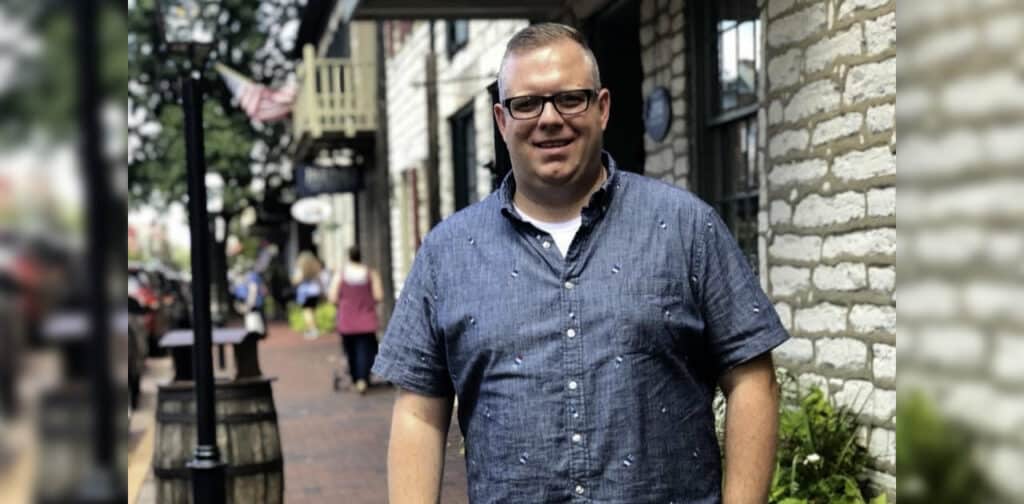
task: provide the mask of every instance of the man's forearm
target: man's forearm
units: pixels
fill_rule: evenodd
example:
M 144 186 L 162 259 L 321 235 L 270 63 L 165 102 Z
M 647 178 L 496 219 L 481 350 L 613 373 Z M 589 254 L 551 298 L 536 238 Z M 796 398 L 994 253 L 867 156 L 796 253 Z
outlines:
M 779 397 L 773 373 L 766 376 L 762 371 L 737 382 L 727 397 L 725 467 L 725 484 L 723 494 L 723 504 L 763 504 L 767 501 L 771 478 L 774 469 L 777 441 Z
M 441 403 L 429 403 L 424 409 L 424 398 L 402 393 L 396 402 L 392 422 L 388 456 L 388 477 L 389 501 L 393 504 L 434 504 L 439 501 L 441 480 L 443 473 L 447 429 L 451 411 L 451 400 L 437 399 Z

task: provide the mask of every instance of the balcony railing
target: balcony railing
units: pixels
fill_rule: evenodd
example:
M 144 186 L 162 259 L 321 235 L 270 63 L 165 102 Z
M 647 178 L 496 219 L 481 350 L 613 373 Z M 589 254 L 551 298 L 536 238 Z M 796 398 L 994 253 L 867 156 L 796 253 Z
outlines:
M 315 139 L 331 133 L 354 137 L 358 131 L 376 130 L 376 68 L 372 62 L 365 63 L 345 58 L 317 58 L 313 45 L 306 45 L 303 49 L 303 59 L 297 73 L 300 86 L 293 117 L 295 138 L 301 138 L 308 134 Z

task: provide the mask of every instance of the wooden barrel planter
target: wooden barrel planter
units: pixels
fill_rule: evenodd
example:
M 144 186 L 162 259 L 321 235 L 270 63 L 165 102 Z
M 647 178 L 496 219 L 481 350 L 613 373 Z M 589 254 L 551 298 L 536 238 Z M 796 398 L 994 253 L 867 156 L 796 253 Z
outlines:
M 228 504 L 280 504 L 283 500 L 283 463 L 276 412 L 273 399 L 270 379 L 260 377 L 216 383 L 217 442 L 222 460 L 225 464 L 226 485 L 225 492 Z M 158 388 L 153 470 L 156 483 L 157 503 L 162 504 L 189 504 L 191 497 L 190 472 L 186 465 L 192 458 L 196 442 L 196 418 L 193 382 L 174 382 Z

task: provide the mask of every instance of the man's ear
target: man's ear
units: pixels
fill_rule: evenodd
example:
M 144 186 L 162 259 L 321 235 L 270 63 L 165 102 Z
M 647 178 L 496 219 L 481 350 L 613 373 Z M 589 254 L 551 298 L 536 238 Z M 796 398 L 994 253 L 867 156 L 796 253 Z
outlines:
M 606 88 L 602 88 L 598 93 L 597 99 L 599 111 L 601 115 L 601 127 L 603 131 L 605 129 L 610 116 L 610 91 Z
M 501 135 L 504 140 L 505 136 L 505 132 L 507 127 L 506 122 L 507 118 L 504 112 L 504 107 L 500 104 L 493 104 L 493 113 Z

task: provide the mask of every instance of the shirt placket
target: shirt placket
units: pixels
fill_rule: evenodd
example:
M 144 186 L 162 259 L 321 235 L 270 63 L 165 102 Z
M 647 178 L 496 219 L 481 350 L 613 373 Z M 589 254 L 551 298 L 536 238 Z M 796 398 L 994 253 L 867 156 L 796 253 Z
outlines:
M 566 256 L 561 279 L 561 311 L 559 315 L 563 318 L 563 360 L 566 383 L 564 390 L 566 401 L 566 435 L 569 441 L 569 484 L 572 495 L 577 499 L 586 500 L 591 490 L 585 477 L 589 472 L 589 437 L 591 420 L 588 415 L 591 398 L 586 392 L 592 384 L 587 383 L 585 346 L 586 338 L 581 321 L 581 316 L 586 290 L 580 285 L 582 258 L 586 256 L 583 250 L 588 242 L 587 237 L 592 228 L 591 219 L 584 215 L 581 225 Z

